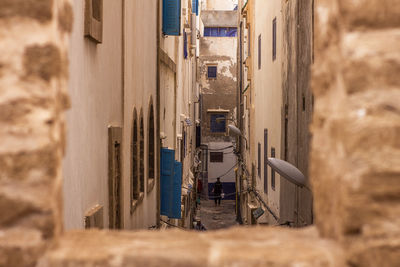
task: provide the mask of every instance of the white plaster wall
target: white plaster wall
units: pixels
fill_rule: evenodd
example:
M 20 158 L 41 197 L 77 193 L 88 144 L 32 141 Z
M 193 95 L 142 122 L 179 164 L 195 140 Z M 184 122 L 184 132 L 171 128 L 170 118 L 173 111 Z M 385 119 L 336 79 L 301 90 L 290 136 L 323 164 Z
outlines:
M 233 10 L 238 3 L 238 0 L 202 0 L 203 4 L 202 9 L 205 10 Z
M 268 128 L 268 156 L 271 157 L 271 147 L 275 147 L 276 158 L 281 158 L 281 124 L 282 102 L 282 64 L 281 53 L 282 41 L 281 31 L 282 33 L 281 1 L 276 0 L 272 1 L 255 1 L 254 11 L 255 19 L 253 37 L 252 55 L 254 75 L 253 85 L 254 93 L 254 121 L 254 143 L 252 143 L 253 156 L 253 161 L 257 167 L 257 159 L 258 143 L 261 143 L 261 177 L 257 177 L 257 188 L 260 192 L 264 192 L 264 170 L 263 166 L 264 160 L 264 129 Z M 279 218 L 280 200 L 280 177 L 276 172 L 275 177 L 275 191 L 271 187 L 271 169 L 268 167 L 268 196 L 263 195 L 268 204 Z M 275 61 L 272 60 L 272 21 L 276 17 L 277 21 L 277 57 Z M 258 69 L 258 38 L 261 33 L 261 53 L 262 57 L 261 64 L 261 69 Z
M 125 1 L 125 78 L 124 101 L 124 118 L 123 141 L 123 162 L 124 218 L 125 228 L 138 229 L 148 228 L 157 224 L 157 184 L 155 184 L 151 192 L 147 193 L 148 169 L 148 139 L 150 99 L 152 99 L 154 107 L 154 113 L 157 117 L 156 108 L 156 96 L 157 44 L 156 40 L 157 20 L 157 0 L 148 0 L 146 1 Z M 133 111 L 136 107 L 138 118 L 138 128 L 141 111 L 142 112 L 144 124 L 145 148 L 144 154 L 145 180 L 144 201 L 138 205 L 133 214 L 130 214 L 130 197 L 131 191 L 130 186 L 131 168 L 131 154 Z M 155 174 L 158 175 L 159 171 L 155 163 Z
M 121 0 L 104 1 L 103 43 L 97 45 L 84 37 L 84 1 L 74 0 L 74 26 L 70 41 L 69 54 L 70 65 L 69 94 L 71 99 L 72 107 L 67 113 L 67 140 L 66 154 L 63 164 L 64 186 L 64 221 L 66 229 L 74 229 L 83 228 L 84 214 L 97 204 L 104 206 L 104 218 L 105 228 L 108 224 L 108 125 L 121 126 L 121 101 L 122 97 L 121 82 L 121 17 Z
M 208 145 L 209 152 L 207 153 L 214 152 L 223 152 L 224 154 L 222 163 L 216 162 L 210 162 L 210 156 L 208 156 L 208 174 L 209 178 L 208 179 L 208 183 L 215 183 L 217 177 L 221 177 L 220 181 L 224 183 L 229 182 L 235 182 L 235 172 L 233 167 L 237 162 L 236 156 L 233 152 L 233 147 L 228 149 L 222 150 L 217 150 L 219 149 L 235 145 L 231 142 L 209 142 Z M 222 175 L 226 173 L 223 177 Z

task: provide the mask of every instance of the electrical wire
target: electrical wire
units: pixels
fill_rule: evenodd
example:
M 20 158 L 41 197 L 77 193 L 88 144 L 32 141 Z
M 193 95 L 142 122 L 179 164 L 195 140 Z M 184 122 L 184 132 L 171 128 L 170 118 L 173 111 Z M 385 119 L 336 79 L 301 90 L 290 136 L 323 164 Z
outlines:
M 256 197 L 259 201 L 268 211 L 274 218 L 274 219 L 278 221 L 279 219 L 273 212 L 269 207 L 264 201 L 261 197 L 257 191 L 252 188 L 248 189 L 250 191 L 248 192 L 253 192 Z
M 231 148 L 235 148 L 233 147 L 235 146 L 231 145 L 223 148 L 214 149 L 210 148 L 208 148 L 202 150 L 213 151 L 218 151 L 225 150 Z

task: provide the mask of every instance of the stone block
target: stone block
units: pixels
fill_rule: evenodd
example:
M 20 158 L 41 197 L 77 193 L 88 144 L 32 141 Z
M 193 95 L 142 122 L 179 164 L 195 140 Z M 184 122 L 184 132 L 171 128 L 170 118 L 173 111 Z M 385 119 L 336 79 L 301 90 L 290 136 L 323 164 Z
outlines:
M 53 6 L 53 0 L 2 0 L 0 3 L 0 19 L 18 17 L 24 17 L 33 19 L 43 23 L 49 22 L 53 16 L 52 10 Z
M 313 74 L 312 85 L 313 93 L 317 96 L 323 95 L 337 83 L 336 71 L 340 66 L 341 59 L 340 54 L 340 19 L 336 1 L 322 1 L 315 7 L 315 14 L 314 39 L 313 48 L 315 52 L 315 62 L 312 67 Z
M 38 229 L 39 230 L 43 230 L 45 236 L 52 236 L 53 234 L 52 228 L 54 224 L 52 215 L 53 203 L 52 194 L 44 194 L 43 192 L 49 191 L 49 187 L 45 184 L 37 184 L 37 185 L 14 182 L 2 182 L 0 185 L 0 209 L 3 213 L 0 217 L 0 227 L 5 227 L 21 225 Z
M 368 90 L 388 90 L 396 88 L 400 89 L 400 55 L 399 51 L 400 43 L 400 29 L 389 29 L 385 30 L 380 30 L 351 32 L 344 34 L 341 44 L 341 50 L 343 54 L 343 74 L 346 91 L 350 94 Z
M 59 10 L 58 19 L 58 25 L 61 32 L 71 33 L 72 31 L 73 25 L 73 21 L 74 17 L 73 14 L 73 10 L 72 6 L 69 2 L 65 2 Z
M 62 71 L 62 67 L 61 54 L 59 48 L 53 44 L 49 44 L 42 45 L 35 45 L 25 48 L 24 59 L 23 58 L 26 77 L 37 77 L 42 79 L 48 83 L 52 78 L 60 77 Z
M 345 265 L 342 251 L 335 243 L 319 238 L 315 228 L 296 230 L 260 227 L 250 228 L 241 227 L 228 230 L 202 233 L 176 230 L 156 232 L 112 232 L 92 230 L 84 232 L 80 231 L 69 232 L 63 237 L 54 249 L 49 251 L 37 266 L 41 267 L 82 266 L 88 267 L 111 266 L 117 267 L 142 266 L 274 266 L 337 266 L 341 267 Z
M 42 255 L 47 247 L 45 243 L 42 239 L 42 234 L 38 231 L 26 228 L 13 228 L 4 230 L 5 229 L 0 230 L 0 267 L 32 267 L 36 266 L 37 259 Z
M 386 226 L 383 230 L 382 227 L 380 233 L 371 237 L 366 237 L 366 236 L 355 238 L 350 238 L 346 241 L 350 244 L 346 249 L 346 261 L 348 265 L 353 267 L 370 266 L 391 267 L 398 266 L 400 262 L 400 232 L 397 228 L 395 233 L 391 231 L 390 226 Z
M 339 0 L 340 11 L 345 19 L 346 24 L 349 29 L 356 28 L 379 28 L 396 27 L 400 27 L 400 2 L 396 0 Z

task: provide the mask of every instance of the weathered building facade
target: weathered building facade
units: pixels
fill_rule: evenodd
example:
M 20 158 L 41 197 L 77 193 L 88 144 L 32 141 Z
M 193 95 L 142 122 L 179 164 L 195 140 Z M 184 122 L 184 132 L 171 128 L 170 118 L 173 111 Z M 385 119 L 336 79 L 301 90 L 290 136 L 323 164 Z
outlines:
M 155 108 L 156 95 L 157 59 L 156 33 L 157 27 L 157 1 L 147 1 L 143 4 L 122 1 L 74 1 L 74 26 L 70 42 L 70 81 L 69 85 L 72 107 L 67 116 L 68 130 L 68 140 L 64 171 L 65 224 L 67 229 L 76 229 L 84 227 L 114 228 L 123 229 L 147 228 L 158 225 L 157 206 L 159 192 L 157 192 L 158 170 L 157 166 L 158 144 L 156 140 L 157 115 Z M 139 26 L 139 14 L 146 14 L 145 19 L 149 29 L 145 31 Z M 96 224 L 87 224 L 90 217 L 95 217 Z
M 154 0 L 144 2 L 119 0 L 121 1 L 74 1 L 75 22 L 70 42 L 70 76 L 69 85 L 72 107 L 67 114 L 68 128 L 68 140 L 64 172 L 64 191 L 65 225 L 67 229 L 77 229 L 87 227 L 126 229 L 144 229 L 158 226 L 160 222 L 160 171 L 159 164 L 161 148 L 171 148 L 175 153 L 175 159 L 182 164 L 182 202 L 183 206 L 181 226 L 191 227 L 191 190 L 184 189 L 194 185 L 194 177 L 191 161 L 195 144 L 194 105 L 197 87 L 196 78 L 196 67 L 197 19 L 196 10 L 192 10 L 192 1 L 182 1 L 180 8 L 179 30 L 177 35 L 169 35 L 162 32 L 163 14 L 163 2 Z M 146 28 L 141 27 L 142 23 L 147 24 Z M 178 225 L 178 219 L 172 223 Z
M 180 18 L 180 31 L 179 35 L 168 35 L 164 32 L 159 32 L 159 67 L 160 123 L 161 147 L 173 149 L 175 153 L 175 160 L 182 164 L 182 220 L 178 221 L 174 219 L 169 222 L 183 227 L 190 228 L 192 224 L 193 216 L 195 177 L 195 173 L 193 164 L 196 146 L 196 114 L 198 98 L 197 63 L 198 50 L 199 14 L 198 1 L 185 0 L 181 1 Z M 168 220 L 166 217 L 162 220 Z
M 238 84 L 239 91 L 238 106 L 241 130 L 247 140 L 241 147 L 243 158 L 248 174 L 251 178 L 242 185 L 242 191 L 252 192 L 243 196 L 241 205 L 244 219 L 247 223 L 256 223 L 251 212 L 258 208 L 269 209 L 257 222 L 261 223 L 276 224 L 288 223 L 296 226 L 312 224 L 312 195 L 309 189 L 300 189 L 279 175 L 267 166 L 268 157 L 274 157 L 286 160 L 298 167 L 307 175 L 308 157 L 310 136 L 309 127 L 312 111 L 312 105 L 309 80 L 310 80 L 309 70 L 312 59 L 311 55 L 312 47 L 312 5 L 304 5 L 299 13 L 300 4 L 292 1 L 264 1 L 250 0 L 240 2 L 239 7 L 241 11 L 240 25 L 239 50 L 238 55 L 243 63 L 238 67 L 241 79 Z M 302 23 L 295 23 L 298 19 Z
M 234 168 L 236 165 L 236 157 L 234 154 L 234 139 L 229 135 L 227 125 L 235 123 L 236 109 L 237 64 L 236 54 L 237 50 L 237 11 L 231 9 L 231 1 L 220 1 L 219 10 L 207 9 L 202 9 L 201 17 L 202 25 L 202 35 L 200 39 L 199 75 L 201 90 L 201 141 L 203 152 L 203 169 L 202 182 L 204 186 L 206 196 L 211 194 L 212 188 L 217 179 L 220 178 L 223 185 L 223 189 L 228 198 L 235 199 L 235 179 Z M 212 6 L 210 4 L 203 6 L 207 8 Z M 226 10 L 221 10 L 223 6 Z

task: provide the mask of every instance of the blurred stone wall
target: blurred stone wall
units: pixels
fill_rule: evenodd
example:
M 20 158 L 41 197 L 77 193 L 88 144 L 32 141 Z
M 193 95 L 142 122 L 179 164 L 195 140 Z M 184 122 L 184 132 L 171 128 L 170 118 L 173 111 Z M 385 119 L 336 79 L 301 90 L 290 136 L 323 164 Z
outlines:
M 312 129 L 313 136 L 311 166 L 316 224 L 322 236 L 341 242 L 348 253 L 348 260 L 351 266 L 398 266 L 400 261 L 400 78 L 400 2 L 395 0 L 372 1 L 318 0 L 315 9 L 315 62 L 313 68 L 312 86 L 316 101 Z
M 56 238 L 62 233 L 62 191 L 61 162 L 65 140 L 63 112 L 69 105 L 66 89 L 68 75 L 67 70 L 67 43 L 73 20 L 72 8 L 68 0 L 0 0 L 0 143 L 0 266 L 33 266 L 36 260 L 44 251 L 52 239 Z

